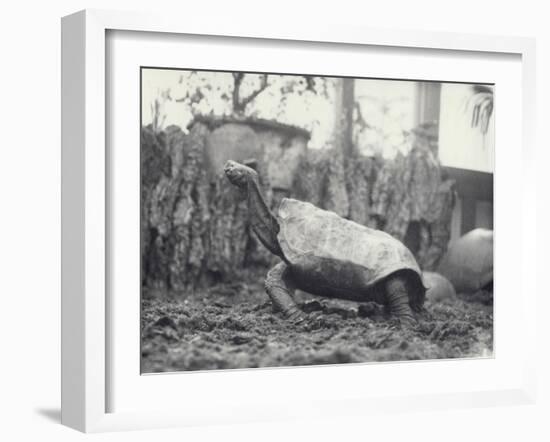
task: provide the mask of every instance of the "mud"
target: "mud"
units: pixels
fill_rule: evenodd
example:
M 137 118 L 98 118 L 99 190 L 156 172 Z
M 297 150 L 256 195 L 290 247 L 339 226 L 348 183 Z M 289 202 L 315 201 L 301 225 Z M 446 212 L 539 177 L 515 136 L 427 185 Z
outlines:
M 141 331 L 142 335 L 142 373 L 154 372 L 308 365 L 457 358 L 491 357 L 493 353 L 493 310 L 492 295 L 484 293 L 473 296 L 458 296 L 457 300 L 432 303 L 428 300 L 425 313 L 420 314 L 418 325 L 412 328 L 401 327 L 376 304 L 363 304 L 319 298 L 303 293 L 298 293 L 298 300 L 302 309 L 309 312 L 310 319 L 303 324 L 291 324 L 278 313 L 274 313 L 263 288 L 262 275 L 253 275 L 247 283 L 223 284 L 204 290 L 181 292 L 165 292 L 145 291 L 142 295 Z

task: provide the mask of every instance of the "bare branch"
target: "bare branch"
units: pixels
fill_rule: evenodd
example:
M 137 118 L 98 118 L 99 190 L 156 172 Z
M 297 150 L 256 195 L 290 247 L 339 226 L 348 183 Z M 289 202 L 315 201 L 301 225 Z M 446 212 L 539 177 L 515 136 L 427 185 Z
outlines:
M 315 85 L 315 77 L 305 75 L 304 77 L 306 82 L 306 91 L 308 90 L 316 94 Z
M 363 129 L 369 128 L 370 129 L 371 127 L 364 118 L 361 107 L 359 101 L 355 101 L 354 104 L 354 109 L 356 112 L 357 116 L 356 121 L 360 128 Z
M 240 99 L 240 90 L 241 84 L 244 78 L 244 73 L 235 72 L 231 75 L 233 75 L 234 81 L 234 86 L 232 95 L 233 109 L 237 112 L 244 110 L 244 105 L 241 110 Z
M 253 92 L 247 97 L 243 99 L 242 100 L 239 107 L 241 111 L 245 111 L 244 110 L 248 104 L 252 101 L 262 92 L 269 86 L 268 79 L 268 74 L 263 74 L 261 78 L 261 83 L 259 88 Z

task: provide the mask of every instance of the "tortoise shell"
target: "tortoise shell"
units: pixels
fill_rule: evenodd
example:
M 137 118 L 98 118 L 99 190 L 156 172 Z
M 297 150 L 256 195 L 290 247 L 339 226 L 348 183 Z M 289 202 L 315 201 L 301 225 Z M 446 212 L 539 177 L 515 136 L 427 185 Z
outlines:
M 327 277 L 333 276 L 336 280 L 350 267 L 361 269 L 361 286 L 371 286 L 393 273 L 400 270 L 408 269 L 420 276 L 420 270 L 414 257 L 407 247 L 395 238 L 384 232 L 367 227 L 345 219 L 332 212 L 320 209 L 309 203 L 287 198 L 281 201 L 277 214 L 280 230 L 278 234 L 279 245 L 291 266 L 297 264 L 301 265 L 306 261 L 324 261 L 335 265 L 324 266 L 327 270 L 334 269 L 335 275 L 323 275 Z

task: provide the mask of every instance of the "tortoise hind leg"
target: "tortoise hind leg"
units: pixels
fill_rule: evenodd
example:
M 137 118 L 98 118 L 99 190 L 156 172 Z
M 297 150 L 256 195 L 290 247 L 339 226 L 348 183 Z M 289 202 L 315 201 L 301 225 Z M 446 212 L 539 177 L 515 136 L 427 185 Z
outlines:
M 299 308 L 293 298 L 293 296 L 295 289 L 288 266 L 282 262 L 272 268 L 268 273 L 265 282 L 265 289 L 271 300 L 275 308 L 283 312 L 286 317 L 294 321 L 301 321 L 305 315 Z
M 395 315 L 401 321 L 411 325 L 417 323 L 409 303 L 409 296 L 406 278 L 396 275 L 388 279 L 385 286 L 386 290 L 387 301 L 391 314 Z

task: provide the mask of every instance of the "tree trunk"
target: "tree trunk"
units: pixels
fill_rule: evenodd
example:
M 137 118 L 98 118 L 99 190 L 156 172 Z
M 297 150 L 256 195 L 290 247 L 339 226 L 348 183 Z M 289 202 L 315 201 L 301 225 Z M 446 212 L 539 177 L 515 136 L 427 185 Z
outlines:
M 335 124 L 334 133 L 335 147 L 341 150 L 344 156 L 345 163 L 353 154 L 354 149 L 353 142 L 353 115 L 355 99 L 354 95 L 355 91 L 353 78 L 342 78 L 336 80 L 335 93 Z
M 324 205 L 326 209 L 331 210 L 344 217 L 348 217 L 350 208 L 349 197 L 347 190 L 346 179 L 346 166 L 354 151 L 352 140 L 353 122 L 354 94 L 354 79 L 350 78 L 340 78 L 335 80 L 335 98 L 334 102 L 335 110 L 335 116 L 333 134 L 334 154 L 328 163 L 327 190 L 326 189 L 327 199 Z

